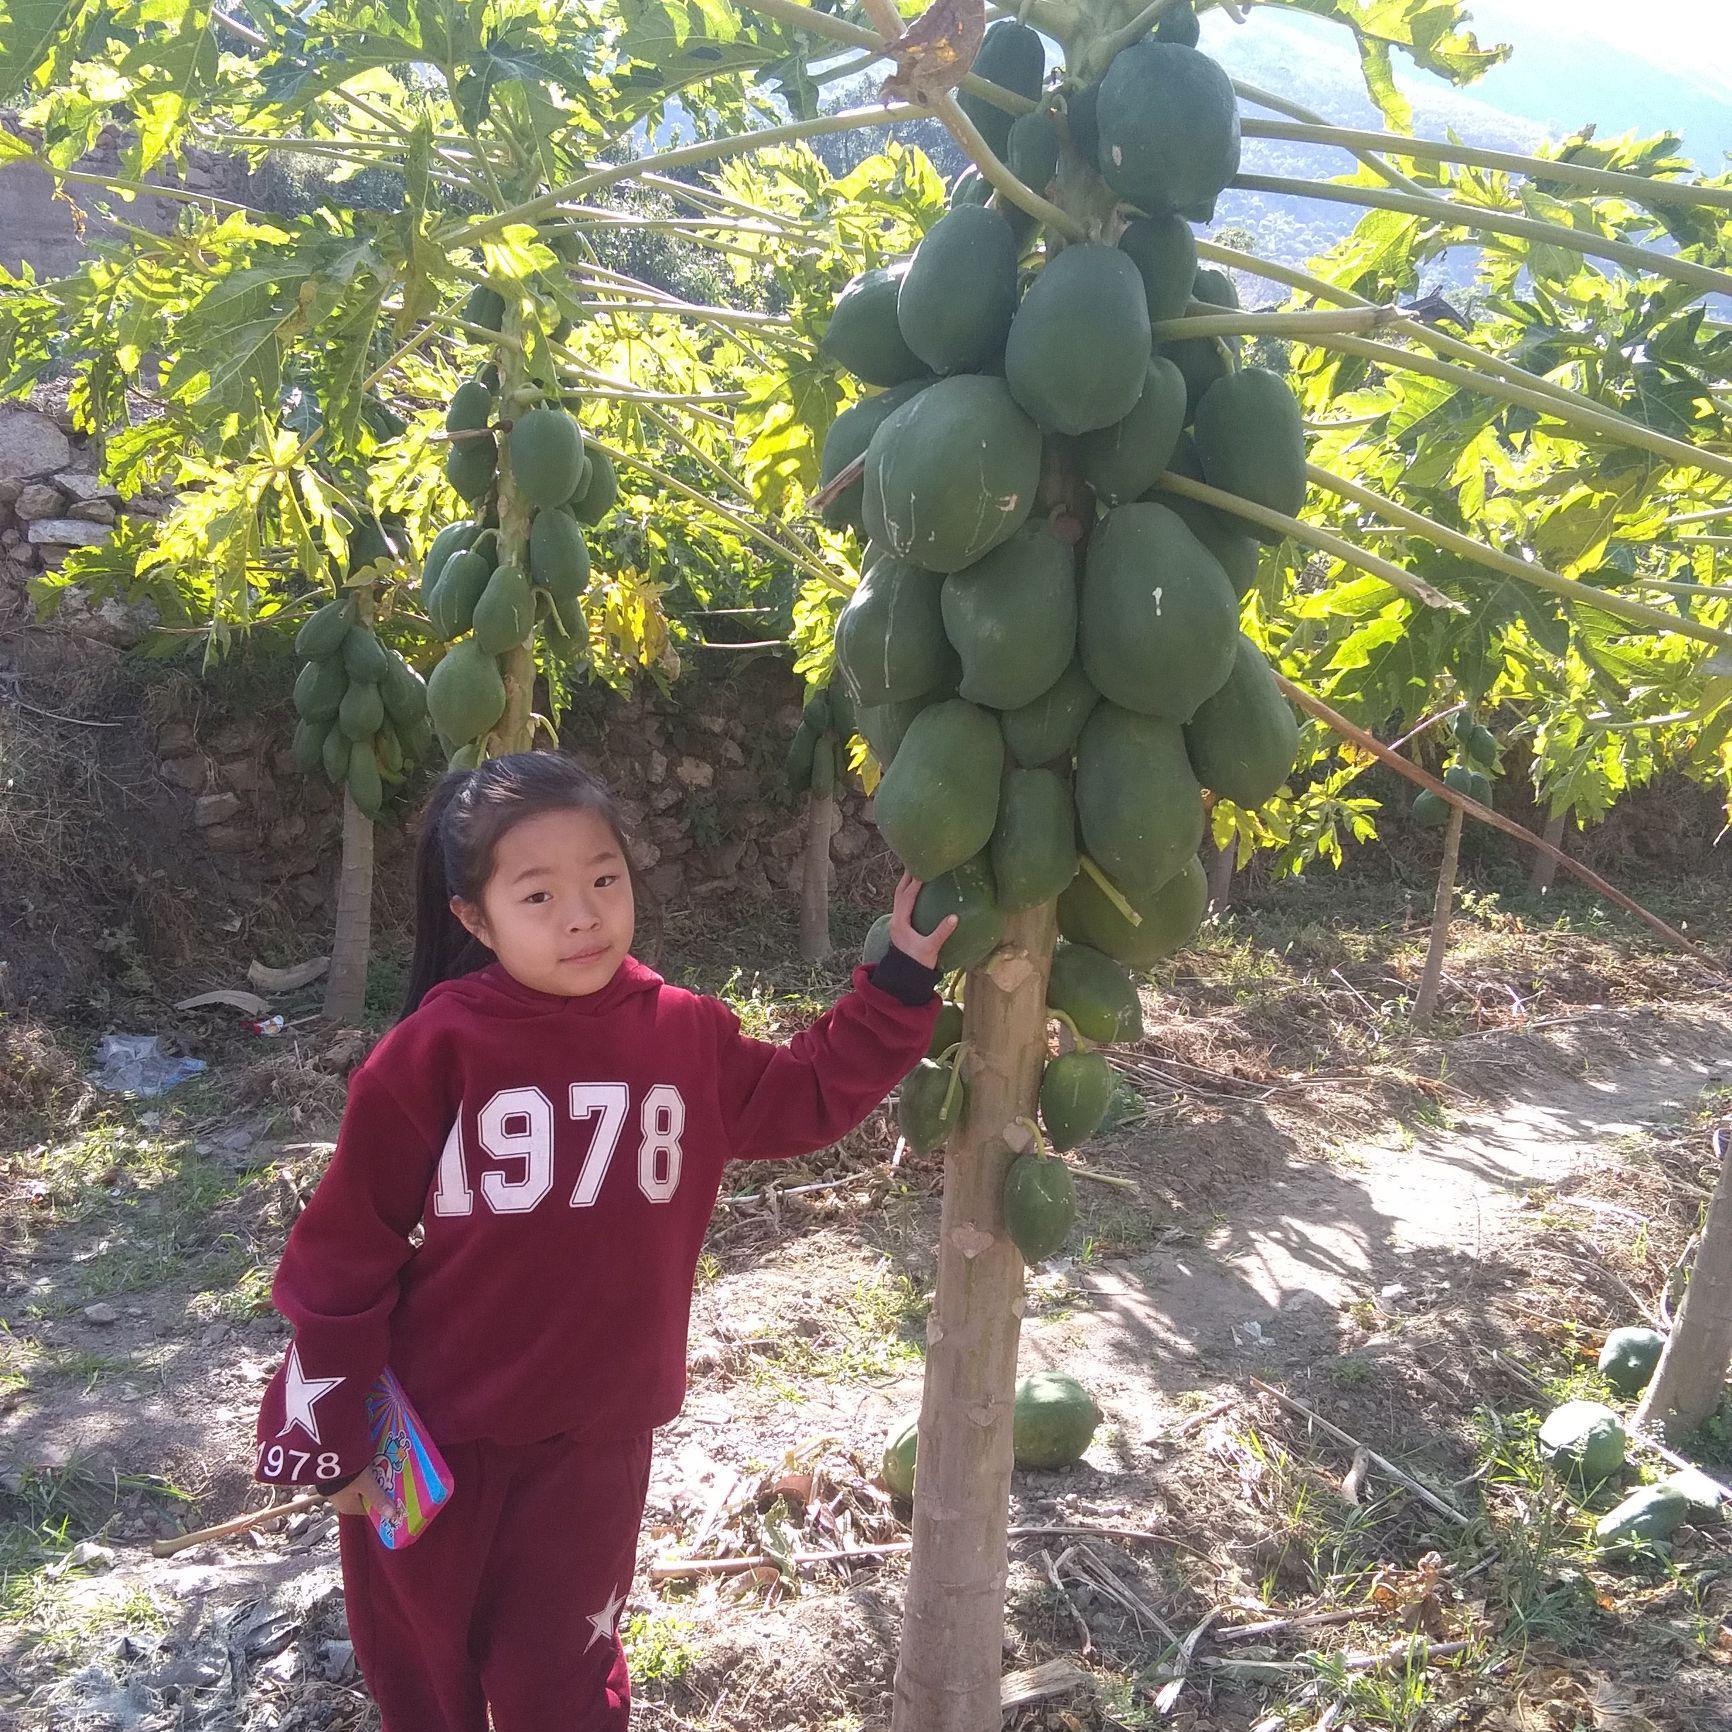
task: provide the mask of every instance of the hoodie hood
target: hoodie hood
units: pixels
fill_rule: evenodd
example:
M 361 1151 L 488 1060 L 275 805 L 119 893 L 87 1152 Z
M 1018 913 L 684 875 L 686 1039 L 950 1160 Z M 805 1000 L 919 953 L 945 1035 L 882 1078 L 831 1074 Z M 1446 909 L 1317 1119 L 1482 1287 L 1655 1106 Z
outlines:
M 473 1014 L 516 1019 L 560 1015 L 586 1017 L 610 1013 L 634 996 L 658 991 L 665 984 L 661 976 L 628 954 L 605 986 L 588 995 L 572 996 L 545 993 L 520 983 L 496 962 L 472 974 L 437 984 L 425 995 L 420 1009 L 438 1003 L 457 1004 Z

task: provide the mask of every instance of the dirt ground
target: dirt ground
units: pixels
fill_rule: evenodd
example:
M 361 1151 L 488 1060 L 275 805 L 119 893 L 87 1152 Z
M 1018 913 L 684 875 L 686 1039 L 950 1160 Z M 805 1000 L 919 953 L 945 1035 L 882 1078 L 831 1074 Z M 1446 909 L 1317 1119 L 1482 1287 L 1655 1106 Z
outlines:
M 1685 1258 L 1715 1169 L 1710 1134 L 1732 1103 L 1732 1020 L 1723 983 L 1620 932 L 1489 909 L 1462 923 L 1439 1024 L 1416 1032 L 1405 1019 L 1421 934 L 1415 911 L 1296 890 L 1276 912 L 1228 922 L 1150 984 L 1147 1038 L 1120 1055 L 1123 1122 L 1081 1154 L 1083 1215 L 1064 1253 L 1030 1274 L 1021 1367 L 1058 1367 L 1086 1381 L 1105 1416 L 1083 1463 L 1062 1473 L 1017 1473 L 1013 1540 L 1005 1659 L 1009 1726 L 1257 1728 L 1732 1728 L 1732 1543 L 1711 1523 L 1686 1530 L 1669 1556 L 1611 1571 L 1592 1555 L 1585 1512 L 1534 1464 L 1532 1429 L 1559 1397 L 1603 1392 L 1592 1359 L 1608 1327 L 1653 1319 Z M 324 1036 L 268 1054 L 230 1042 L 209 1076 L 150 1103 L 118 1103 L 80 1088 L 49 1042 L 33 1058 L 53 1109 L 0 1151 L 0 1728 L 376 1728 L 346 1640 L 331 1518 L 300 1516 L 237 1541 L 154 1559 L 147 1542 L 259 1504 L 247 1474 L 254 1404 L 285 1343 L 265 1294 L 284 1231 L 319 1173 L 354 1052 Z M 699 1272 L 685 1413 L 660 1434 L 637 1583 L 625 1617 L 642 1725 L 677 1732 L 884 1726 L 906 1568 L 901 1554 L 651 1578 L 664 1559 L 746 1560 L 897 1544 L 908 1527 L 876 1478 L 886 1428 L 918 1404 L 941 1163 L 903 1157 L 884 1113 L 836 1149 L 790 1167 L 734 1169 Z M 840 977 L 781 965 L 737 972 L 737 945 L 671 968 L 770 1032 L 799 1026 Z M 1361 1444 L 1431 1490 L 1428 1503 L 1374 1464 L 1361 1486 L 1343 1487 Z M 1715 1467 L 1729 1452 L 1723 1425 L 1695 1453 Z M 1258 1638 L 1240 1627 L 1302 1617 Z

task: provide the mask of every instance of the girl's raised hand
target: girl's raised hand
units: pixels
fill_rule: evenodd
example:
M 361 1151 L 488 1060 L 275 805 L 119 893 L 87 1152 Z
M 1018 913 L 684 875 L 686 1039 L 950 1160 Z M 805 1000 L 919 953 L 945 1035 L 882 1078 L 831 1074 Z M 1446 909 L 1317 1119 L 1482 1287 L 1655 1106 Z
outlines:
M 939 952 L 958 924 L 958 915 L 947 915 L 930 934 L 921 935 L 913 925 L 914 902 L 922 887 L 921 882 L 905 872 L 894 894 L 889 940 L 904 954 L 928 967 L 937 968 Z

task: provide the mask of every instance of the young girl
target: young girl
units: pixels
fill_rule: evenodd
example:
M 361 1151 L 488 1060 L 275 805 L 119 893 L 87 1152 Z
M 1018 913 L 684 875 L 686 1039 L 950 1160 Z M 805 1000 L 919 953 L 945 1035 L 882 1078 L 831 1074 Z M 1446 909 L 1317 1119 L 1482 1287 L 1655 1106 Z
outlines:
M 388 1732 L 487 1732 L 551 1732 L 616 1732 L 628 1721 L 629 1681 L 618 1635 L 647 1487 L 652 1432 L 680 1411 L 692 1278 L 728 1159 L 789 1158 L 827 1146 L 862 1121 L 924 1054 L 937 1016 L 935 959 L 955 920 L 922 937 L 910 923 L 916 884 L 905 877 L 895 893 L 891 950 L 834 1007 L 784 1047 L 748 1039 L 723 1003 L 671 987 L 631 956 L 635 902 L 624 837 L 608 791 L 567 757 L 510 755 L 444 778 L 427 805 L 419 847 L 417 933 L 404 1017 L 354 1075 L 332 1165 L 291 1233 L 271 1294 L 295 1336 L 260 1408 L 258 1478 L 326 1491 L 342 1514 L 339 1539 L 353 1645 Z M 388 1551 L 364 1515 L 384 1494 L 373 1471 L 364 1396 L 388 1363 L 448 1463 L 452 1496 L 411 1545 Z

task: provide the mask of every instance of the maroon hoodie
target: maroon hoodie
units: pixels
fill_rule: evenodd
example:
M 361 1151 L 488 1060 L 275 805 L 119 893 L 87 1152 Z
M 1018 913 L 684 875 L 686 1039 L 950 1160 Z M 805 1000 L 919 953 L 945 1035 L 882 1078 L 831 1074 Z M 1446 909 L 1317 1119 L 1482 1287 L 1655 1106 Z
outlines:
M 686 1333 L 695 1268 L 727 1160 L 791 1158 L 829 1145 L 860 1123 L 924 1054 L 936 1019 L 935 974 L 894 949 L 877 968 L 857 968 L 850 993 L 785 1046 L 748 1039 L 725 1004 L 672 987 L 631 957 L 599 993 L 570 999 L 526 988 L 497 965 L 436 987 L 354 1073 L 333 1162 L 290 1234 L 271 1294 L 295 1336 L 259 1410 L 257 1477 L 273 1484 L 327 1485 L 349 1479 L 371 1461 L 363 1398 L 388 1361 L 438 1444 L 483 1438 L 519 1444 L 566 1432 L 600 1441 L 624 1439 L 673 1419 L 684 1400 Z

